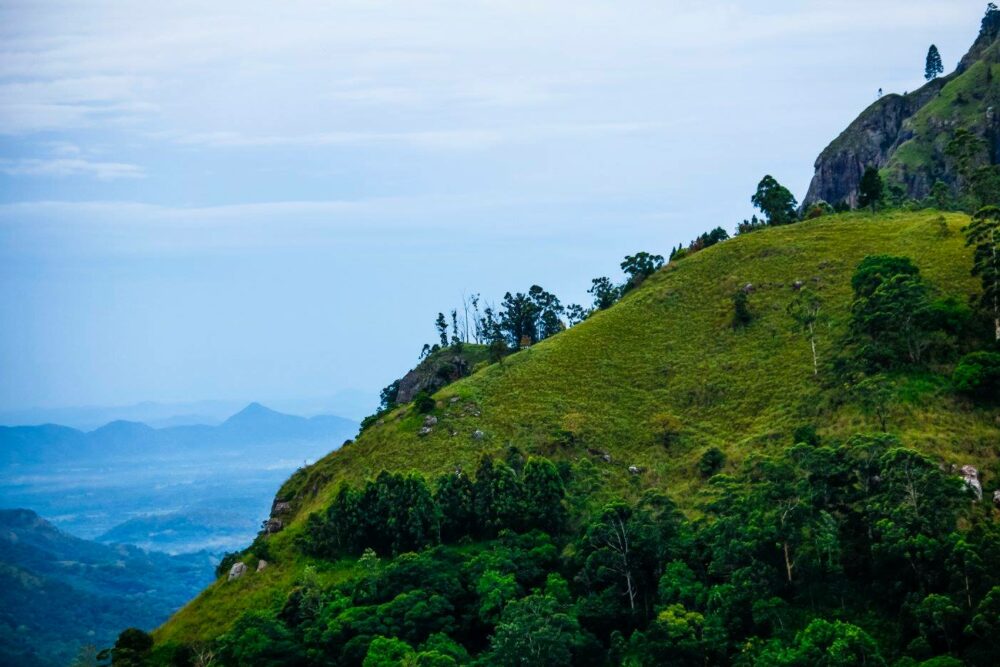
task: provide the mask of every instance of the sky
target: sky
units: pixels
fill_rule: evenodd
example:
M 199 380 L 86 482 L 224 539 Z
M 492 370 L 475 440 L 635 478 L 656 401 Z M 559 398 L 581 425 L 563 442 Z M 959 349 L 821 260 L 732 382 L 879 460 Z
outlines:
M 335 413 L 344 396 L 361 396 L 374 410 L 379 390 L 413 365 L 423 344 L 434 340 L 433 319 L 476 291 L 488 302 L 537 283 L 569 302 L 587 303 L 591 277 L 619 277 L 620 258 L 640 250 L 662 253 L 718 225 L 730 230 L 753 211 L 748 201 L 762 175 L 771 174 L 802 198 L 817 155 L 882 89 L 898 93 L 921 86 L 926 48 L 935 42 L 949 72 L 974 39 L 986 3 L 977 0 L 702 2 L 485 1 L 357 2 L 0 2 L 0 410 L 203 400 L 309 401 Z

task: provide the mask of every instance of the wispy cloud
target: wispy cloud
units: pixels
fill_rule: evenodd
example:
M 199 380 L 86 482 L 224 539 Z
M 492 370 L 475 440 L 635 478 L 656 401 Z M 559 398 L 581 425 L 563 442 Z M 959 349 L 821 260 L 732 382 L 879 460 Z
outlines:
M 55 176 L 59 177 L 78 176 L 93 177 L 103 181 L 108 181 L 120 179 L 143 178 L 146 174 L 140 166 L 125 163 L 92 161 L 81 158 L 57 158 L 45 159 L 31 158 L 15 160 L 0 158 L 0 172 L 10 176 Z

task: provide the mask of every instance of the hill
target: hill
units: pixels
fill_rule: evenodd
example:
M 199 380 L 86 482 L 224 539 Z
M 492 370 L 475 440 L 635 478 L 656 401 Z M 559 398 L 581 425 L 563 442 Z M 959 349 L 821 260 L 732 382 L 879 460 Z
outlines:
M 293 475 L 277 494 L 274 513 L 277 523 L 242 556 L 251 567 L 259 558 L 269 561 L 265 571 L 215 583 L 155 633 L 160 646 L 219 638 L 243 612 L 288 609 L 289 594 L 316 578 L 326 588 L 362 577 L 368 566 L 352 558 L 323 556 L 324 517 L 331 506 L 342 507 L 344 482 L 358 487 L 384 470 L 418 472 L 426 476 L 476 469 L 485 453 L 521 469 L 525 457 L 544 457 L 560 465 L 571 524 L 578 532 L 602 514 L 604 503 L 620 499 L 643 508 L 649 489 L 664 492 L 691 520 L 703 515 L 715 494 L 701 469 L 707 451 L 721 451 L 722 470 L 741 479 L 742 463 L 755 455 L 783 456 L 799 426 L 815 426 L 818 440 L 840 446 L 856 434 L 882 430 L 879 417 L 846 395 L 832 368 L 849 328 L 854 268 L 869 254 L 909 256 L 938 294 L 965 303 L 980 287 L 970 275 L 971 255 L 959 230 L 969 221 L 964 214 L 925 211 L 837 215 L 742 235 L 667 265 L 611 308 L 594 313 L 584 322 L 439 390 L 428 415 L 410 403 L 385 414 L 345 447 Z M 959 397 L 948 384 L 948 363 L 931 369 L 894 373 L 895 388 L 885 427 L 897 439 L 943 469 L 971 464 L 984 471 L 996 470 L 1000 421 L 996 410 Z M 805 285 L 821 297 L 826 320 L 816 336 L 822 372 L 815 377 L 809 341 L 795 330 L 786 307 Z M 571 584 L 574 590 L 595 585 L 581 557 L 594 544 L 583 537 L 560 541 L 566 572 L 581 567 Z M 733 294 L 746 294 L 753 319 L 749 326 L 733 327 Z M 458 558 L 474 563 L 501 548 L 488 541 L 472 543 Z M 870 609 L 849 616 L 872 633 L 890 632 Z M 603 623 L 576 606 L 581 624 L 595 635 Z M 622 598 L 603 598 L 606 608 L 617 608 Z M 484 642 L 491 624 L 472 632 Z M 789 582 L 793 580 L 786 542 L 785 556 Z M 525 595 L 532 587 L 518 579 L 518 590 Z M 960 488 L 949 486 L 952 500 L 962 497 Z M 996 476 L 984 476 L 989 494 Z M 946 487 L 959 476 L 941 476 Z M 518 560 L 517 577 L 529 566 Z M 702 553 L 689 545 L 678 553 Z M 548 506 L 558 515 L 559 499 Z
M 0 663 L 12 665 L 66 665 L 75 657 L 79 648 L 85 645 L 105 646 L 111 643 L 124 626 L 132 625 L 149 629 L 156 626 L 208 582 L 212 570 L 211 559 L 204 553 L 178 557 L 144 551 L 130 546 L 108 546 L 75 538 L 60 531 L 30 510 L 0 510 Z
M 994 111 L 1000 108 L 1000 13 L 993 6 L 983 19 L 979 35 L 954 72 L 944 77 L 934 79 L 915 91 L 902 94 L 886 94 L 861 113 L 816 159 L 814 175 L 803 203 L 803 208 L 821 200 L 834 204 L 844 202 L 857 207 L 859 186 L 865 167 L 878 167 L 897 199 L 922 200 L 931 196 L 934 184 L 941 181 L 947 188 L 935 196 L 939 202 L 960 197 L 962 186 L 975 179 L 974 169 L 996 166 L 1000 118 Z M 976 139 L 975 143 L 956 153 L 948 146 L 965 130 Z

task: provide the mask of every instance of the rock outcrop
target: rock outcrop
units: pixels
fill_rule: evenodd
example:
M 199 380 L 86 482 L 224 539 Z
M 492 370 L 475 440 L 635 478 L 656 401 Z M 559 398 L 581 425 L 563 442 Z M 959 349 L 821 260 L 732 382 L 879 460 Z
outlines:
M 971 465 L 964 465 L 961 469 L 962 478 L 965 483 L 973 492 L 978 500 L 981 500 L 983 496 L 983 491 L 977 468 Z
M 237 562 L 231 566 L 228 576 L 228 581 L 233 581 L 240 578 L 246 573 L 248 569 L 246 564 L 242 562 Z
M 989 156 L 995 164 L 1000 140 L 996 119 L 989 109 L 1000 97 L 1000 80 L 994 85 L 992 74 L 985 71 L 1000 60 L 1000 49 L 997 44 L 1000 28 L 997 20 L 984 20 L 982 31 L 953 74 L 931 81 L 914 92 L 884 95 L 866 109 L 816 158 L 814 175 L 802 204 L 803 209 L 819 201 L 835 204 L 844 202 L 857 207 L 861 177 L 868 166 L 879 168 L 887 182 L 901 188 L 906 197 L 919 200 L 927 197 L 936 181 L 944 182 L 955 193 L 959 176 L 946 151 L 947 144 L 958 127 L 969 129 L 993 146 Z

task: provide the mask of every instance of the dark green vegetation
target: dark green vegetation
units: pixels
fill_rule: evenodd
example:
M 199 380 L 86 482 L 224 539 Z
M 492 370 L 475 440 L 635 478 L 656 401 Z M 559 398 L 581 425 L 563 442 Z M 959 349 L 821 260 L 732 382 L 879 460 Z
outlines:
M 128 546 L 109 546 L 78 539 L 61 532 L 29 510 L 0 510 L 0 664 L 25 667 L 44 666 L 60 667 L 69 664 L 83 645 L 109 646 L 122 628 L 132 624 L 152 629 L 210 581 L 210 557 L 204 553 L 177 557 L 147 552 Z
M 966 305 L 982 291 L 962 229 L 971 221 L 962 214 L 898 213 L 831 215 L 742 235 L 670 263 L 581 323 L 477 370 L 421 401 L 390 408 L 352 443 L 293 476 L 279 491 L 281 530 L 262 535 L 238 559 L 249 567 L 243 577 L 216 582 L 159 630 L 147 660 L 161 664 L 193 664 L 210 652 L 217 664 L 840 664 L 916 664 L 946 654 L 969 665 L 992 664 L 996 605 L 1000 604 L 997 517 L 990 501 L 997 479 L 998 410 L 990 395 L 968 389 L 996 381 L 991 318 L 985 308 Z M 978 501 L 957 468 L 976 465 L 986 494 Z M 734 315 L 734 294 L 745 307 L 749 318 Z

